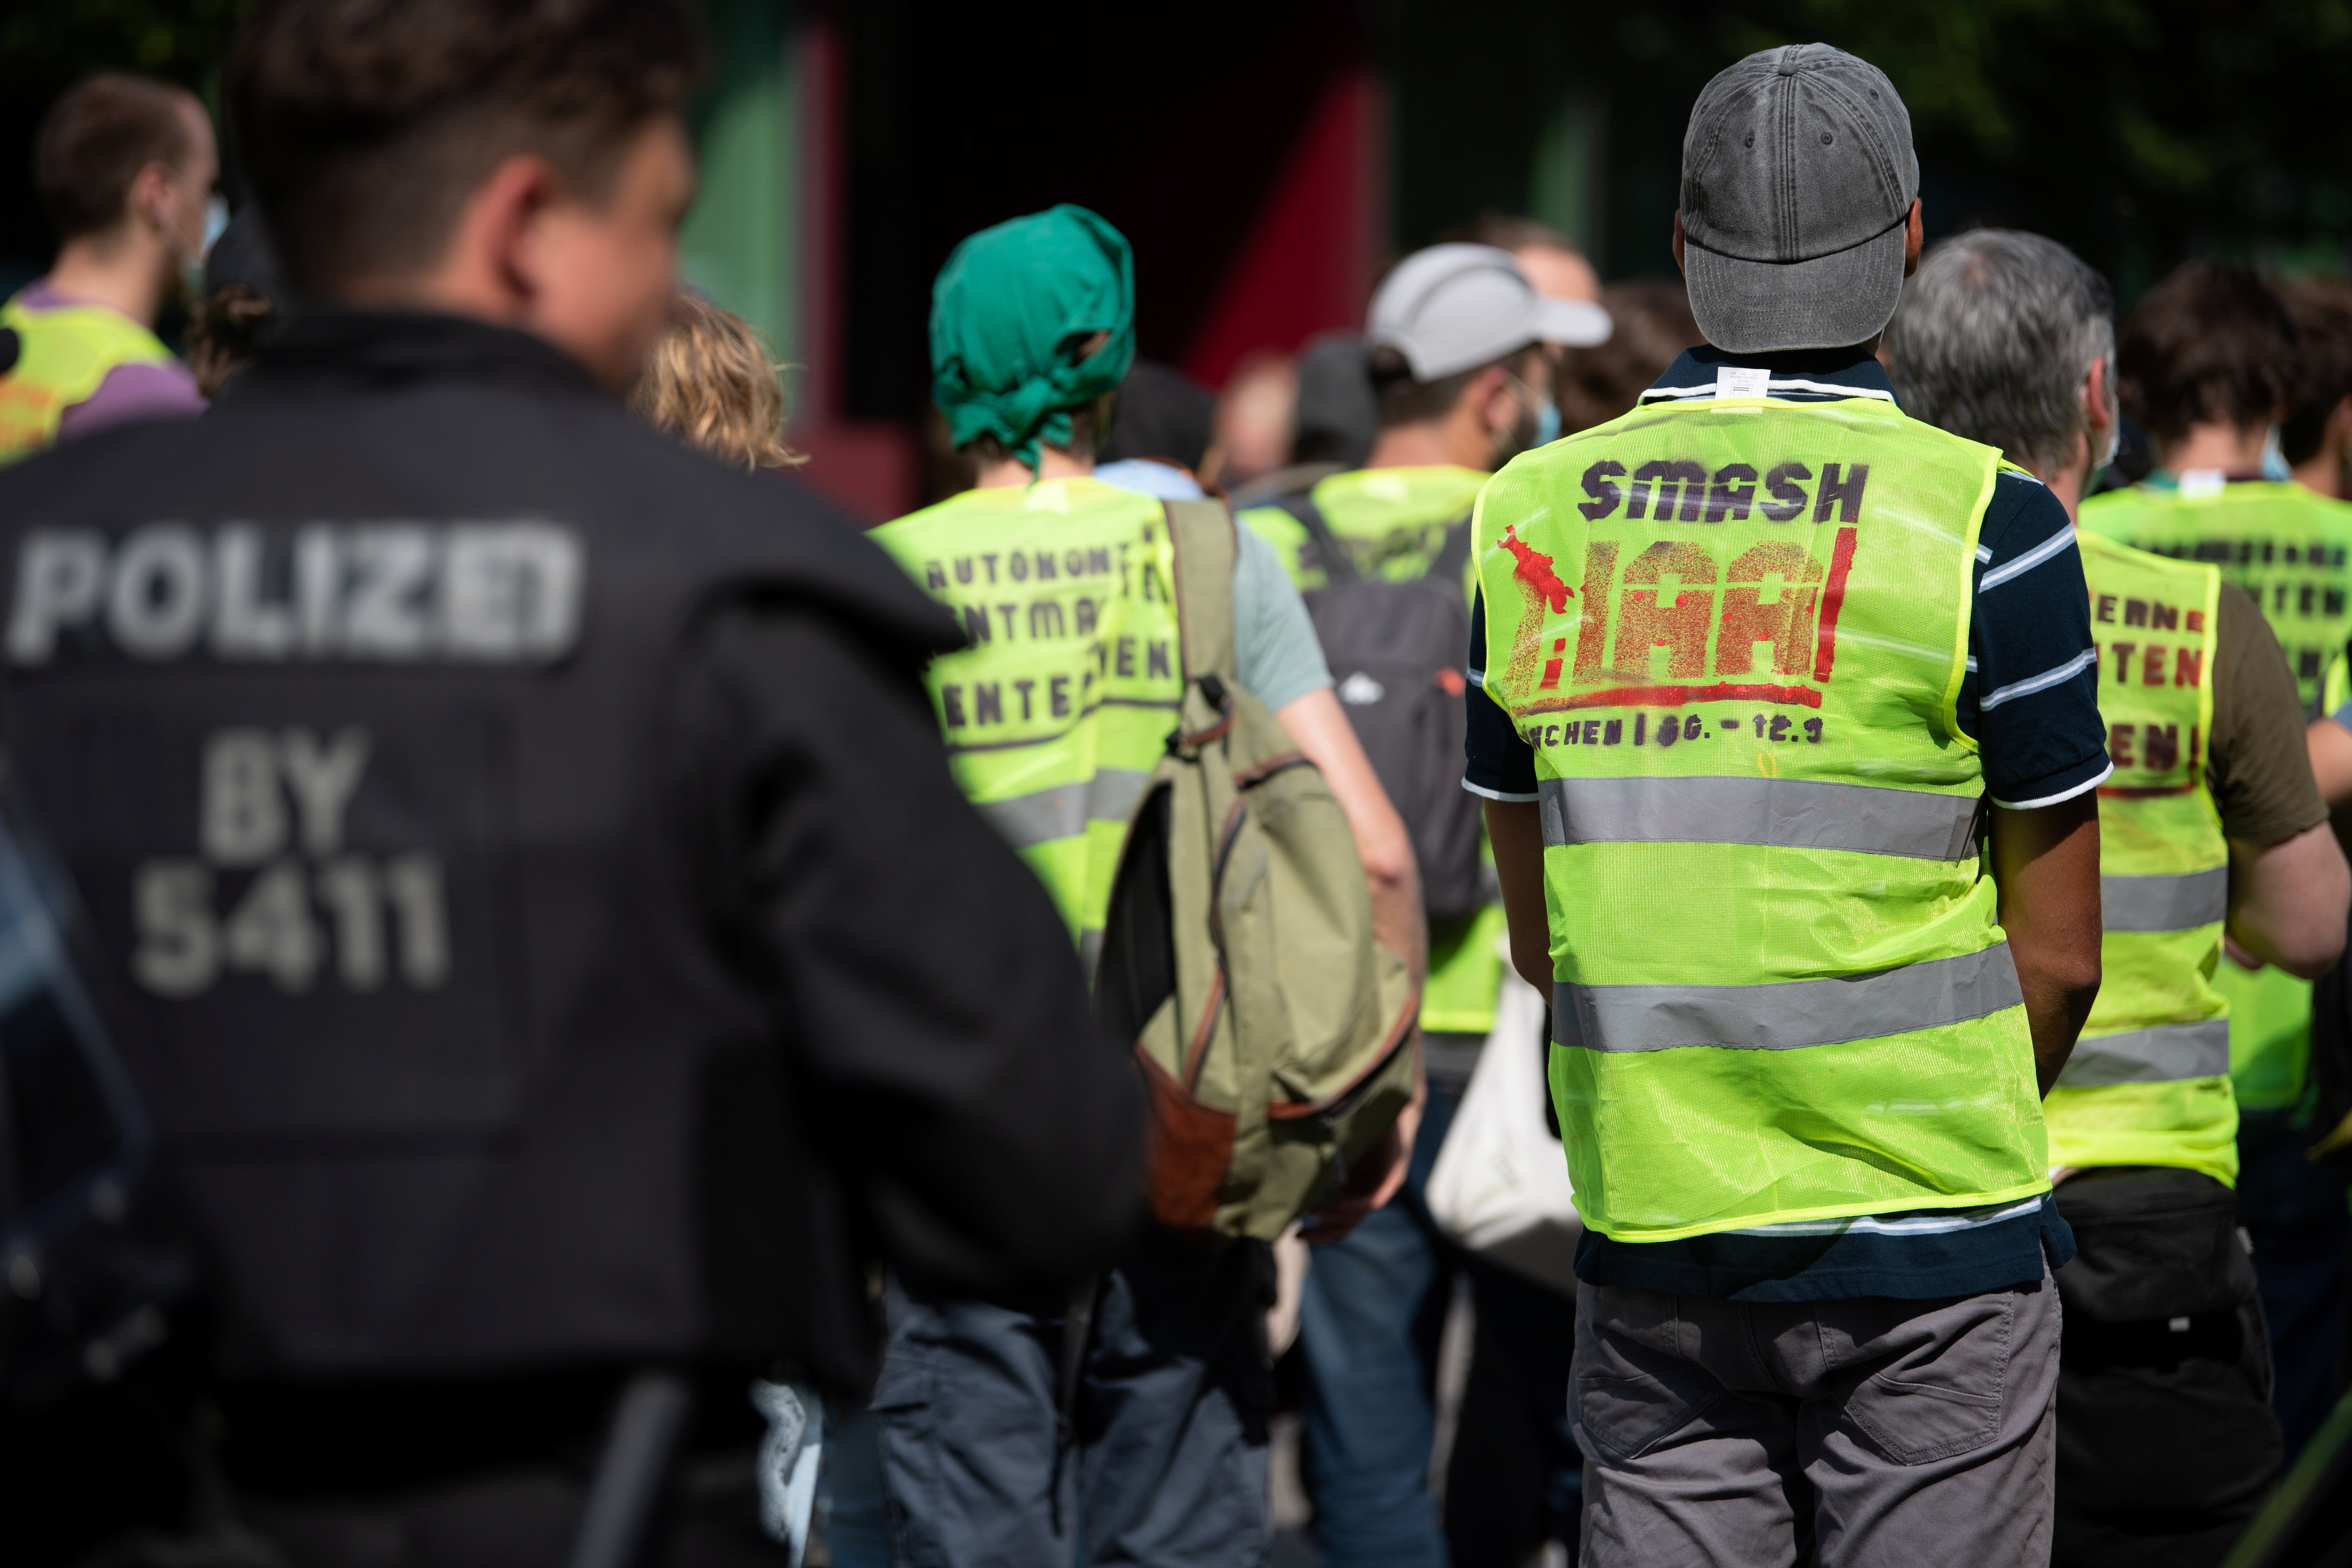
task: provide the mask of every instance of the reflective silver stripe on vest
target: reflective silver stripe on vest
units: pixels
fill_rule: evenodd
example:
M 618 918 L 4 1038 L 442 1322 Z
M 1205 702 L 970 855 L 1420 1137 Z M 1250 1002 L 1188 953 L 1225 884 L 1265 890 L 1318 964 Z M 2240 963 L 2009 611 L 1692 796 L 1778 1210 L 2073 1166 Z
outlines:
M 2108 931 L 2158 932 L 2181 931 L 2226 920 L 2229 869 L 2224 866 L 2193 873 L 2167 876 L 2101 876 L 2101 900 L 2104 929 Z
M 1538 781 L 1545 845 L 1641 842 L 1715 843 L 1853 851 L 1946 861 L 1972 858 L 1979 799 L 1912 790 L 1798 780 L 1710 776 L 1607 779 L 1549 779 Z
M 1789 1049 L 1876 1037 L 1977 1019 L 2022 1003 L 2021 990 L 2005 942 L 1974 952 L 1865 975 L 1730 986 L 1554 984 L 1554 1039 L 1559 1044 L 1612 1052 L 1652 1051 L 1695 1046 L 1748 1049 Z
M 1080 835 L 1089 821 L 1128 822 L 1144 792 L 1150 774 L 1145 772 L 1104 768 L 1091 779 L 993 802 L 979 803 L 979 807 L 1014 848 L 1020 849 Z
M 2062 1088 L 2083 1089 L 2130 1082 L 2158 1082 L 2226 1076 L 2230 1068 L 2228 1019 L 2223 1017 L 2193 1023 L 2161 1026 L 2131 1032 L 2079 1039 L 2057 1083 Z

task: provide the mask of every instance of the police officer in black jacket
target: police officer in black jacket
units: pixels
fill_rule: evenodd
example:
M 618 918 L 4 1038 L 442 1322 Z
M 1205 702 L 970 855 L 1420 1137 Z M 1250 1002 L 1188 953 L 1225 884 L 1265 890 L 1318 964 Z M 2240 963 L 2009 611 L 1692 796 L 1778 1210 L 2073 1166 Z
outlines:
M 668 1368 L 703 1392 L 682 1446 L 741 1438 L 747 1375 L 777 1372 L 853 1392 L 871 1375 L 869 1259 L 934 1292 L 1049 1298 L 1109 1259 L 1137 1214 L 1142 1118 L 1130 1068 L 1095 1032 L 1071 945 L 1043 889 L 954 787 L 918 676 L 957 633 L 852 525 L 793 486 L 729 473 L 637 426 L 615 400 L 662 325 L 693 174 L 679 115 L 696 47 L 675 0 L 264 0 L 226 78 L 240 146 L 300 308 L 204 418 L 99 436 L 0 473 L 0 719 L 9 756 L 87 904 L 121 1044 L 211 1270 L 212 1333 L 160 1352 L 141 1411 L 204 1409 L 180 1434 L 226 1485 L 235 1519 L 300 1562 L 558 1562 L 575 1550 L 619 1391 L 646 1367 Z M 128 1515 L 129 1405 L 42 1427 L 18 1416 L 0 1460 L 16 1562 L 67 1555 Z M 757 1548 L 748 1505 L 704 1471 L 658 1544 L 676 1562 Z M 164 1487 L 141 1503 L 168 1529 L 189 1498 Z

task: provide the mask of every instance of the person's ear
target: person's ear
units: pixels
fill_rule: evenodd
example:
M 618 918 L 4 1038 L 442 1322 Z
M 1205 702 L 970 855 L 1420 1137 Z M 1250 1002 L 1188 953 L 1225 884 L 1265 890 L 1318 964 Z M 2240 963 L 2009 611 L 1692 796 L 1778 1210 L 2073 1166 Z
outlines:
M 142 166 L 134 176 L 128 193 L 127 208 L 138 220 L 157 230 L 168 232 L 172 227 L 170 207 L 172 172 L 163 163 L 151 162 Z
M 1678 208 L 1674 216 L 1671 248 L 1678 271 L 1686 273 L 1685 252 L 1686 240 L 1684 222 Z
M 1473 384 L 1474 405 L 1480 412 L 1482 429 L 1489 435 L 1499 435 L 1514 429 L 1519 423 L 1523 410 L 1517 389 L 1512 384 L 1512 374 L 1504 367 L 1496 366 L 1484 371 Z
M 2116 414 L 2109 386 L 2110 360 L 2103 356 L 2092 362 L 2080 390 L 2080 395 L 2087 430 L 2095 438 L 2103 437 L 2115 423 Z
M 1905 263 L 1905 275 L 1906 279 L 1915 274 L 1922 253 L 1924 237 L 1921 200 L 1916 196 L 1910 205 L 1906 220 Z
M 544 219 L 561 196 L 561 182 L 552 166 L 541 156 L 525 153 L 509 157 L 496 167 L 468 203 L 455 242 L 472 252 L 469 268 L 493 286 L 507 309 L 519 311 L 545 293 L 545 277 L 553 258 L 547 253 L 553 236 Z

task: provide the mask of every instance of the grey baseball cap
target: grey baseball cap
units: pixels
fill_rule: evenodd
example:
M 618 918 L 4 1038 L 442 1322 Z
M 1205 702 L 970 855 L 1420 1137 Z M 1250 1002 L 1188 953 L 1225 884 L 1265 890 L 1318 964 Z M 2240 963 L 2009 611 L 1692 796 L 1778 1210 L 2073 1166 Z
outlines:
M 1612 321 L 1603 309 L 1588 301 L 1556 299 L 1540 294 L 1507 251 L 1483 245 L 1451 243 L 1426 247 L 1401 260 L 1379 287 L 1371 305 L 1366 336 L 1371 344 L 1395 348 L 1402 354 L 1415 381 L 1426 383 L 1489 363 L 1538 342 L 1586 347 L 1607 340 Z
M 1908 113 L 1885 73 L 1854 56 L 1818 42 L 1759 51 L 1718 73 L 1701 92 L 1691 114 L 1685 142 L 1680 208 L 1685 237 L 1685 272 L 1692 311 L 1710 344 L 1736 353 L 1849 346 L 1879 333 L 1895 312 L 1904 278 L 1906 218 L 1919 185 Z

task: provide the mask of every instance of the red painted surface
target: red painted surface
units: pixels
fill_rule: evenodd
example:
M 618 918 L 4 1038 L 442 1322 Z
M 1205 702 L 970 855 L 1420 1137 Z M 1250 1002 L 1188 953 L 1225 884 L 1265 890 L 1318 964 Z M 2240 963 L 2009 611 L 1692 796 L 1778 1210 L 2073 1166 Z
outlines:
M 802 315 L 808 370 L 793 378 L 796 400 L 786 440 L 809 459 L 793 472 L 868 528 L 904 514 L 917 505 L 920 458 L 913 432 L 895 423 L 839 418 L 845 344 L 841 300 L 845 243 L 844 57 L 836 25 L 820 15 L 802 33 L 798 46 L 803 52 L 803 116 L 801 139 L 804 197 Z
M 787 429 L 787 440 L 795 451 L 806 454 L 810 460 L 794 470 L 799 478 L 854 515 L 863 526 L 874 527 L 914 510 L 919 501 L 920 456 L 914 434 L 896 422 L 794 421 Z
M 1501 543 L 1517 560 L 1514 575 L 1531 589 L 1555 614 L 1565 614 L 1567 599 L 1575 592 L 1557 576 L 1552 557 L 1536 551 L 1517 537 L 1515 527 L 1507 528 Z
M 1679 707 L 1686 704 L 1734 700 L 1820 708 L 1822 699 L 1821 692 L 1805 686 L 1762 683 L 1718 683 L 1707 685 L 1647 685 L 1621 687 L 1528 702 L 1512 709 L 1515 715 L 1553 712 L 1595 707 L 1632 706 L 1653 707 Z
M 1185 357 L 1183 371 L 1210 386 L 1221 386 L 1240 359 L 1254 350 L 1294 351 L 1317 333 L 1360 326 L 1380 264 L 1384 218 L 1385 90 L 1370 68 L 1349 68 L 1335 72 L 1307 127 L 1283 154 L 1284 167 L 1235 251 L 1225 278 Z
M 1828 680 L 1833 665 L 1835 631 L 1856 546 L 1858 531 L 1851 527 L 1840 529 L 1833 549 L 1832 564 L 1823 591 L 1814 674 L 1815 680 Z

